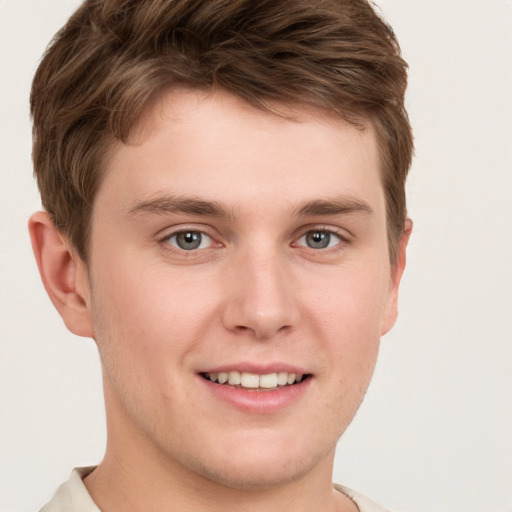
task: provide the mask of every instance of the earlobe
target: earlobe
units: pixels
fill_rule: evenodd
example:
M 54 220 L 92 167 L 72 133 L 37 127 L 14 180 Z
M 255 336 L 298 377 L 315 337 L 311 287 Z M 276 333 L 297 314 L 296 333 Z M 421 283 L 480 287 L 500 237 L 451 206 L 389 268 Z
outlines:
M 29 224 L 29 229 L 33 251 L 35 256 L 42 281 L 48 295 L 61 316 L 68 329 L 76 335 L 88 337 L 94 337 L 89 306 L 89 295 L 87 275 L 85 266 L 78 256 L 74 255 L 70 245 L 65 238 L 57 229 L 47 212 L 37 212 L 30 217 Z
M 411 219 L 407 218 L 404 224 L 404 229 L 399 241 L 398 251 L 396 261 L 392 267 L 392 271 L 386 312 L 382 328 L 381 336 L 390 331 L 397 319 L 398 315 L 398 294 L 401 280 L 406 264 L 406 251 L 410 236 L 412 232 L 413 223 Z

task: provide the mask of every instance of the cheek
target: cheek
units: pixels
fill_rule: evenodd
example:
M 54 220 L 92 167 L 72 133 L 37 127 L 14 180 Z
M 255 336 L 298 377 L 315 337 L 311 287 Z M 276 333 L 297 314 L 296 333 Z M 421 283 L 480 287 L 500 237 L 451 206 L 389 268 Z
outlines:
M 309 293 L 310 301 L 309 314 L 314 316 L 311 320 L 312 327 L 318 330 L 315 337 L 323 343 L 325 352 L 329 357 L 325 364 L 331 368 L 334 374 L 332 378 L 337 382 L 340 393 L 351 392 L 362 397 L 372 375 L 378 352 L 383 321 L 386 315 L 388 282 L 382 275 L 386 275 L 379 266 L 374 272 L 369 272 L 366 265 L 361 272 L 338 273 L 325 282 L 324 293 L 319 293 L 318 288 L 314 295 Z
M 125 272 L 118 266 L 117 273 L 102 281 L 109 286 L 101 286 L 101 280 L 98 274 L 94 300 L 94 322 L 96 330 L 96 339 L 107 383 L 113 391 L 111 398 L 111 410 L 126 410 L 133 419 L 147 417 L 157 421 L 154 410 L 165 410 L 170 403 L 179 399 L 169 393 L 183 380 L 187 367 L 187 358 L 197 339 L 197 327 L 190 303 L 177 288 L 171 288 L 161 274 L 155 279 L 150 271 Z M 187 304 L 187 312 L 183 308 L 183 304 Z M 163 409 L 161 404 L 167 404 Z
M 162 268 L 156 265 L 135 264 L 128 260 L 119 261 L 95 275 L 93 296 L 98 346 L 109 344 L 108 350 L 117 352 L 119 358 L 130 359 L 134 362 L 146 361 L 154 366 L 150 371 L 155 371 L 158 364 L 166 354 L 179 359 L 186 356 L 207 329 L 212 320 L 212 296 L 206 292 L 210 288 L 203 279 L 188 279 L 184 273 L 171 273 L 168 268 Z
M 342 342 L 346 340 L 358 339 L 360 344 L 365 342 L 374 343 L 375 338 L 379 339 L 388 304 L 389 279 L 386 279 L 387 269 L 382 266 L 375 266 L 373 272 L 371 266 L 363 266 L 355 271 L 347 272 L 335 272 L 323 279 L 323 286 L 311 287 L 306 294 L 312 302 L 317 321 Z

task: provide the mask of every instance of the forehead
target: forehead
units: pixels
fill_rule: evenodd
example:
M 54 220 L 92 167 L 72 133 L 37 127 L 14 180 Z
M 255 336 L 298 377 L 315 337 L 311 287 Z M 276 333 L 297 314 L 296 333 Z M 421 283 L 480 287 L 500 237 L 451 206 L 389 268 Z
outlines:
M 156 98 L 148 108 L 134 132 L 130 143 L 114 142 L 106 159 L 105 174 L 98 199 L 107 192 L 121 201 L 151 199 L 154 194 L 169 194 L 200 197 L 212 201 L 226 201 L 237 207 L 265 201 L 276 204 L 292 201 L 314 200 L 333 194 L 359 195 L 365 202 L 380 203 L 382 198 L 379 157 L 374 131 L 369 123 L 364 129 L 355 128 L 333 114 L 307 107 L 276 106 L 276 110 L 284 115 L 258 109 L 237 97 L 222 90 L 213 92 L 187 89 L 174 89 Z

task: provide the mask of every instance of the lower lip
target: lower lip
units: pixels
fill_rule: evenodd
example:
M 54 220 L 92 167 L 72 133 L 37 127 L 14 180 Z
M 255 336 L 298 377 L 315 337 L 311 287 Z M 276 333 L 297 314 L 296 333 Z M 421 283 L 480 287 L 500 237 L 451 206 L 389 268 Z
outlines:
M 258 414 L 268 414 L 281 411 L 300 399 L 304 395 L 312 380 L 311 376 L 301 382 L 296 384 L 279 388 L 267 390 L 252 390 L 231 386 L 227 384 L 218 384 L 199 376 L 198 377 L 217 398 L 244 412 Z

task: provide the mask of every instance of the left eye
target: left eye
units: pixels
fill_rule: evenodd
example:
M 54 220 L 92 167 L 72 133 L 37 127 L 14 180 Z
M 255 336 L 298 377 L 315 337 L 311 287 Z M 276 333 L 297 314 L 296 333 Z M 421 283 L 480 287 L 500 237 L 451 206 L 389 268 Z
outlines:
M 174 234 L 170 236 L 167 240 L 170 244 L 182 250 L 189 251 L 206 248 L 210 246 L 212 242 L 212 240 L 209 236 L 202 232 L 198 231 L 194 231 L 182 231 Z
M 313 249 L 324 249 L 336 246 L 342 241 L 340 236 L 330 231 L 322 230 L 318 230 L 314 231 L 309 231 L 299 238 L 298 245 L 306 246 Z

